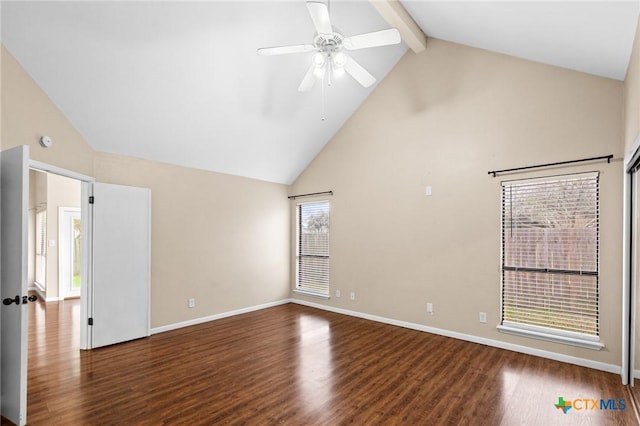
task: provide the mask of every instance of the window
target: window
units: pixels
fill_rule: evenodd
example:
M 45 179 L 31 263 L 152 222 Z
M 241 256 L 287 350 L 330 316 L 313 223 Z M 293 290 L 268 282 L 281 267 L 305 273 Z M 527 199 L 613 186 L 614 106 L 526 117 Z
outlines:
M 599 282 L 599 177 L 597 173 L 574 175 L 540 179 L 529 179 L 502 183 L 502 312 L 501 331 L 597 349 L 604 347 L 599 342 L 598 286 Z
M 302 292 L 325 297 L 329 297 L 329 201 L 302 203 L 297 206 L 297 261 L 296 290 Z

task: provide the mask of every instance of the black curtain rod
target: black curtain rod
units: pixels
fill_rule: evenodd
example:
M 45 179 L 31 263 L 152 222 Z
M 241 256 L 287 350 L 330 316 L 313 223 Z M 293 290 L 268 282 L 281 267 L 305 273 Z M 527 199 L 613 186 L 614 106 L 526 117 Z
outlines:
M 612 155 L 607 155 L 605 156 L 595 157 L 582 159 L 551 163 L 529 166 L 507 169 L 493 171 L 489 171 L 488 174 L 496 177 L 497 174 L 509 172 L 519 171 L 537 168 L 547 167 L 568 164 L 575 163 L 592 161 L 601 160 L 607 160 L 608 164 L 614 156 Z
M 333 191 L 326 191 L 324 192 L 320 192 L 303 194 L 288 196 L 288 199 L 294 199 L 302 197 L 314 196 L 317 195 L 333 195 Z

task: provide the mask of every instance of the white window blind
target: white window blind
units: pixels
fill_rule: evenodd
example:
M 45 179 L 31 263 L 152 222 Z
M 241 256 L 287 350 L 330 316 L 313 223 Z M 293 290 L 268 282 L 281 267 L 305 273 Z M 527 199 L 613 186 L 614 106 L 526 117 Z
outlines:
M 598 290 L 599 256 L 599 178 L 597 173 L 583 174 L 542 179 L 502 182 L 502 324 L 518 324 L 592 336 L 599 336 Z
M 298 205 L 297 218 L 297 276 L 296 289 L 305 292 L 322 296 L 329 296 L 329 201 L 318 202 L 304 203 Z

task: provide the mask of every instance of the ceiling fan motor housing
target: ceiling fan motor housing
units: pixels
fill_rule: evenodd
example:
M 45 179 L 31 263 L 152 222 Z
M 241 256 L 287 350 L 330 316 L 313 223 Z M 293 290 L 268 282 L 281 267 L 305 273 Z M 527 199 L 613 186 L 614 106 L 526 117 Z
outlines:
M 318 51 L 313 59 L 313 64 L 317 67 L 322 67 L 327 60 L 331 60 L 334 66 L 343 67 L 346 61 L 344 54 L 340 53 L 343 49 L 343 44 L 344 36 L 337 32 L 333 32 L 330 34 L 317 34 L 313 42 L 315 47 Z

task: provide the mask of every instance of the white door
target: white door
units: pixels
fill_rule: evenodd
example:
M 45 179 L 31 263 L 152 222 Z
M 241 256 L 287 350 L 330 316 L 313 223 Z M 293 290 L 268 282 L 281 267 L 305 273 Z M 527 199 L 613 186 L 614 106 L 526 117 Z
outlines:
M 22 146 L 0 152 L 1 225 L 0 229 L 1 239 L 1 287 L 0 296 L 1 300 L 18 298 L 18 304 L 1 305 L 0 325 L 1 393 L 1 414 L 15 424 L 22 425 L 26 424 L 27 368 L 27 325 L 26 304 L 23 304 L 23 296 L 27 296 L 27 255 L 28 211 L 28 147 Z
M 93 281 L 92 302 L 90 317 L 93 324 L 91 328 L 91 347 L 96 348 L 148 336 L 150 332 L 150 312 L 149 303 L 150 281 L 150 212 L 151 194 L 149 189 L 99 183 L 95 183 L 93 190 L 94 201 L 92 205 L 93 215 Z

